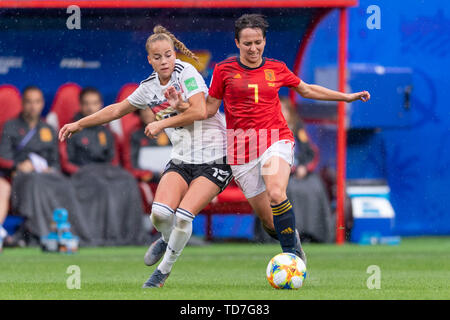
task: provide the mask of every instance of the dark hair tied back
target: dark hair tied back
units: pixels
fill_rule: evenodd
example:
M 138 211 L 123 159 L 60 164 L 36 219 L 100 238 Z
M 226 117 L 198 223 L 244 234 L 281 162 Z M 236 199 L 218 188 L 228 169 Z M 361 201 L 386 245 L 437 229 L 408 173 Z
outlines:
M 235 25 L 235 39 L 239 40 L 240 34 L 241 31 L 246 28 L 257 28 L 261 30 L 264 38 L 266 37 L 266 32 L 269 26 L 269 25 L 264 15 L 260 14 L 245 14 L 236 20 Z

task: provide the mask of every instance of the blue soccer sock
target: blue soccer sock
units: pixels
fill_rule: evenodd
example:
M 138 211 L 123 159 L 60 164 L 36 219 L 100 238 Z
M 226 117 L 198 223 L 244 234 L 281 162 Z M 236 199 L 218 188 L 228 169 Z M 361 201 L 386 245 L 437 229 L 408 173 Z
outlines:
M 290 202 L 288 198 L 286 200 L 277 205 L 271 206 L 273 215 L 274 226 L 278 236 L 283 252 L 295 253 L 296 240 L 295 231 L 295 215 Z

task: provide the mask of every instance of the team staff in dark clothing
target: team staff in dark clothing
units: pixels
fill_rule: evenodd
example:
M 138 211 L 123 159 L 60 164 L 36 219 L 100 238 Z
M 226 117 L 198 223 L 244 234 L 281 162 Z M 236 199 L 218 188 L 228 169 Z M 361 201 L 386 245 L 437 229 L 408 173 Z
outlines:
M 44 101 L 40 89 L 36 87 L 29 87 L 25 89 L 23 96 L 23 111 L 18 118 L 10 120 L 4 125 L 0 147 L 0 167 L 9 174 L 14 171 L 29 173 L 35 170 L 29 156 L 32 153 L 39 155 L 47 161 L 49 170 L 52 168 L 59 169 L 57 137 L 53 129 L 40 119 L 40 114 L 44 105 Z
M 7 179 L 13 171 L 22 172 L 30 172 L 34 170 L 33 166 L 29 157 L 29 153 L 33 152 L 48 160 L 49 165 L 58 167 L 58 159 L 55 148 L 55 135 L 51 128 L 41 121 L 39 117 L 40 115 L 39 94 L 34 94 L 30 92 L 27 96 L 25 112 L 17 118 L 6 123 L 3 129 L 3 137 L 0 144 L 0 234 L 0 238 L 5 238 L 7 234 L 2 225 L 8 213 L 11 190 L 10 184 Z M 29 92 L 33 88 L 29 87 L 25 92 Z
M 65 172 L 71 174 L 71 181 L 76 191 L 76 196 L 82 209 L 83 218 L 88 222 L 90 238 L 88 242 L 92 245 L 130 245 L 145 244 L 146 237 L 142 222 L 144 218 L 139 189 L 135 179 L 130 173 L 118 166 L 114 137 L 108 127 L 101 125 L 87 128 L 67 141 L 66 150 L 61 146 L 61 155 L 62 167 Z M 94 87 L 86 87 L 80 93 L 80 113 L 75 116 L 74 121 L 88 116 L 100 110 L 103 106 L 102 94 Z
M 90 128 L 82 135 L 77 136 L 77 139 L 72 139 L 67 142 L 67 149 L 68 155 L 71 162 L 78 166 L 82 166 L 91 163 L 109 163 L 113 161 L 115 153 L 114 140 L 113 134 L 111 132 L 107 127 L 100 126 Z M 74 117 L 73 121 L 77 121 L 85 116 L 81 112 Z
M 58 141 L 57 136 L 51 127 L 42 121 L 40 117 L 44 104 L 43 92 L 36 86 L 30 86 L 24 89 L 22 103 L 23 110 L 18 118 L 11 120 L 4 124 L 0 145 L 0 166 L 3 175 L 12 178 L 12 206 L 18 213 L 26 218 L 25 227 L 33 234 L 37 236 L 44 236 L 49 232 L 53 209 L 65 207 L 69 212 L 69 218 L 74 228 L 73 232 L 78 234 L 81 238 L 85 236 L 81 231 L 84 222 L 76 220 L 79 208 L 76 202 L 74 192 L 69 182 L 59 171 Z
M 108 163 L 118 165 L 117 156 L 115 149 L 115 144 L 114 137 L 110 130 L 105 126 L 96 126 L 84 130 L 80 135 L 76 135 L 74 138 L 67 141 L 67 156 L 62 155 L 62 167 L 65 172 L 72 174 L 78 171 L 80 167 L 86 165 L 94 163 Z M 88 87 L 82 90 L 80 94 L 80 112 L 74 116 L 73 122 L 94 113 L 101 109 L 103 105 L 102 97 L 100 93 L 96 88 Z

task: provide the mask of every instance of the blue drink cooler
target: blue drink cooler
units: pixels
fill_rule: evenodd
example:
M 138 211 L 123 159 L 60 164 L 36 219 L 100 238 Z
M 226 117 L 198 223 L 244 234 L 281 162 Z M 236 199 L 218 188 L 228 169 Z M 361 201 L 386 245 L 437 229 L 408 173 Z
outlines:
M 350 241 L 353 242 L 366 245 L 373 244 L 398 244 L 400 240 L 399 236 L 394 236 L 393 232 L 395 221 L 395 213 L 389 199 L 390 188 L 386 185 L 381 185 L 377 186 L 371 185 L 369 186 L 351 186 L 347 187 L 347 193 L 351 200 L 354 222 L 351 234 Z

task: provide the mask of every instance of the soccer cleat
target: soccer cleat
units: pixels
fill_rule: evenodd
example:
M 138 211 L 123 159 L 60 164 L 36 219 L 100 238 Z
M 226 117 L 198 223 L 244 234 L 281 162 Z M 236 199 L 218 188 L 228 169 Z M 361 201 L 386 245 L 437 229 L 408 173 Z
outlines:
M 299 233 L 297 229 L 295 231 L 296 240 L 296 244 L 295 253 L 299 258 L 301 258 L 305 265 L 307 264 L 307 260 L 306 255 L 301 245 L 301 243 Z
M 158 239 L 151 244 L 144 257 L 144 262 L 147 266 L 151 266 L 158 262 L 164 254 L 166 250 L 168 244 L 161 238 Z
M 170 272 L 166 274 L 163 274 L 159 269 L 155 269 L 155 270 L 148 280 L 146 281 L 142 287 L 143 288 L 162 288 L 166 280 L 170 274 Z

